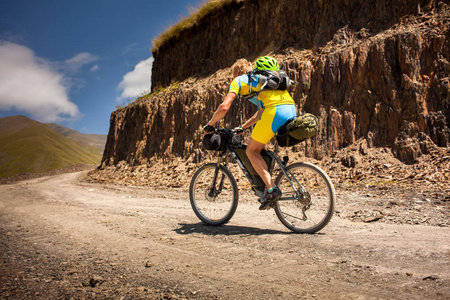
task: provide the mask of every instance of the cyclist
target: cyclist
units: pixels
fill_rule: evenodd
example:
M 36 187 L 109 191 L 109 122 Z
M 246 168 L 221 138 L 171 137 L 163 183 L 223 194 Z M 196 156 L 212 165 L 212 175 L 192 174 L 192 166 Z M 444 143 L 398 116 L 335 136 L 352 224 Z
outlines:
M 265 183 L 267 190 L 267 197 L 262 203 L 259 209 L 261 210 L 270 208 L 270 204 L 280 198 L 282 194 L 281 190 L 276 186 L 269 172 L 268 167 L 261 155 L 261 151 L 264 147 L 275 135 L 279 128 L 289 120 L 296 116 L 296 109 L 294 101 L 286 90 L 269 90 L 260 92 L 257 96 L 250 99 L 252 103 L 257 105 L 259 100 L 259 110 L 239 128 L 242 130 L 254 125 L 250 140 L 246 149 L 246 153 L 255 170 Z M 217 109 L 208 124 L 204 126 L 204 130 L 208 133 L 213 132 L 215 123 L 223 118 L 229 110 L 232 103 L 238 95 L 249 95 L 251 85 L 251 92 L 257 92 L 261 90 L 263 84 L 258 82 L 258 75 L 255 75 L 250 78 L 246 73 L 250 71 L 251 65 L 249 62 L 250 67 L 244 68 L 246 59 L 241 59 L 239 64 L 233 71 L 233 76 L 236 76 L 232 82 L 227 95 Z M 257 59 L 253 69 L 279 71 L 279 63 L 272 57 L 264 56 Z

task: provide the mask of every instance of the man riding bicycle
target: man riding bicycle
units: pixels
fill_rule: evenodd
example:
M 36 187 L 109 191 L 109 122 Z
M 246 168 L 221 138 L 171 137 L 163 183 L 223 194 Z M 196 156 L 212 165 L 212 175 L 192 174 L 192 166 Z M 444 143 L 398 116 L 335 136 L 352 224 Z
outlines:
M 279 128 L 289 120 L 296 116 L 296 111 L 295 102 L 289 94 L 287 90 L 267 90 L 261 91 L 263 84 L 258 82 L 258 75 L 249 76 L 247 73 L 251 67 L 240 67 L 232 76 L 236 76 L 232 82 L 228 93 L 215 112 L 208 124 L 204 126 L 204 130 L 208 133 L 213 132 L 215 123 L 225 117 L 233 102 L 238 95 L 249 95 L 250 92 L 260 92 L 249 101 L 258 106 L 259 110 L 239 128 L 243 130 L 255 125 L 252 132 L 251 137 L 246 150 L 246 153 L 252 165 L 265 184 L 267 189 L 267 197 L 261 205 L 259 209 L 261 210 L 269 208 L 271 203 L 279 199 L 282 194 L 281 190 L 276 186 L 265 161 L 261 155 L 261 151 L 264 147 L 275 135 Z M 279 71 L 279 66 L 278 61 L 271 57 L 264 56 L 259 58 L 254 65 L 254 69 L 259 70 L 264 70 Z

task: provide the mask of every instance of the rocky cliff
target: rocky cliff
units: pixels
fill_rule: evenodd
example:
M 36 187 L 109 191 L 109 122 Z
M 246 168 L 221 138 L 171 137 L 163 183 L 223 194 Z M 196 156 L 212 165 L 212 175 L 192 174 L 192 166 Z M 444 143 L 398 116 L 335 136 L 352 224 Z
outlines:
M 301 112 L 306 111 L 318 115 L 320 122 L 320 134 L 293 150 L 318 159 L 333 155 L 336 151 L 360 141 L 360 150 L 378 146 L 389 147 L 397 158 L 409 164 L 415 163 L 419 157 L 437 147 L 448 147 L 450 118 L 450 9 L 448 1 L 418 0 L 398 1 L 366 1 L 348 0 L 294 1 L 228 0 L 223 8 L 207 16 L 197 25 L 184 31 L 155 50 L 152 81 L 153 91 L 150 95 L 139 99 L 125 108 L 112 112 L 107 143 L 102 162 L 101 169 L 124 161 L 127 165 L 136 166 L 169 159 L 199 162 L 205 154 L 198 146 L 202 136 L 201 126 L 205 124 L 222 100 L 231 82 L 230 67 L 236 59 L 243 57 L 253 60 L 260 55 L 270 54 L 278 59 L 283 69 L 300 83 L 290 90 Z M 224 121 L 226 126 L 238 126 L 256 110 L 250 104 L 236 101 Z
M 224 4 L 192 26 L 184 29 L 181 33 L 168 40 L 153 51 L 155 61 L 153 65 L 152 84 L 153 89 L 166 86 L 175 81 L 182 81 L 188 77 L 209 76 L 217 70 L 231 66 L 239 58 L 244 57 L 252 60 L 271 51 L 278 53 L 287 48 L 298 50 L 310 49 L 315 50 L 334 40 L 342 38 L 340 33 L 344 29 L 351 34 L 362 32 L 362 38 L 375 35 L 389 29 L 400 22 L 406 16 L 417 15 L 425 11 L 433 11 L 437 5 L 435 0 L 299 0 L 214 0 Z

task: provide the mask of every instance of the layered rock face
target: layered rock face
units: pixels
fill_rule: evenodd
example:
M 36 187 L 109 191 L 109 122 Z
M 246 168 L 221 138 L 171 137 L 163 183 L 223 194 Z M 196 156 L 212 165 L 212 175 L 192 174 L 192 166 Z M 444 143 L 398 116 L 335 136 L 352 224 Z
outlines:
M 407 17 L 400 23 L 387 30 L 370 37 L 364 38 L 365 31 L 351 32 L 347 26 L 337 32 L 332 41 L 317 54 L 312 53 L 303 57 L 303 61 L 287 60 L 288 69 L 293 72 L 302 84 L 294 93 L 295 99 L 305 99 L 299 103 L 303 110 L 318 114 L 322 125 L 321 138 L 314 140 L 314 155 L 319 156 L 352 144 L 361 137 L 366 137 L 369 146 L 391 146 L 395 155 L 406 163 L 414 163 L 421 153 L 428 153 L 431 146 L 447 147 L 449 142 L 450 101 L 449 88 L 449 74 L 450 34 L 448 5 L 440 13 L 416 17 Z
M 222 0 L 227 3 L 220 11 L 214 12 L 202 19 L 196 26 L 188 28 L 153 51 L 154 60 L 152 78 L 152 89 L 169 85 L 175 81 L 182 81 L 190 76 L 200 77 L 208 76 L 218 69 L 226 68 L 232 65 L 236 59 L 243 57 L 253 60 L 269 51 L 277 51 L 290 47 L 297 50 L 310 49 L 316 49 L 324 46 L 330 41 L 336 38 L 336 34 L 344 28 L 351 32 L 358 32 L 362 30 L 367 34 L 374 35 L 390 28 L 399 22 L 406 15 L 416 15 L 421 12 L 433 10 L 436 6 L 436 1 L 432 0 L 319 0 L 304 0 L 300 1 L 282 0 Z
M 110 131 L 101 167 L 124 161 L 131 165 L 145 164 L 155 159 L 167 159 L 177 157 L 199 161 L 202 155 L 199 145 L 202 135 L 201 126 L 207 122 L 225 95 L 231 82 L 230 67 L 236 59 L 243 57 L 252 60 L 261 55 L 270 54 L 278 59 L 283 69 L 299 83 L 290 90 L 301 112 L 310 112 L 318 116 L 321 130 L 319 135 L 293 150 L 320 159 L 363 138 L 365 147 L 389 146 L 397 157 L 407 163 L 414 163 L 420 155 L 435 147 L 448 147 L 450 119 L 450 8 L 447 1 L 332 1 L 232 1 L 221 11 L 206 17 L 197 27 L 188 29 L 177 38 L 170 40 L 156 51 L 152 79 L 153 92 L 150 96 L 142 98 L 125 108 L 112 113 Z M 238 126 L 256 111 L 251 104 L 236 100 L 225 119 L 225 126 Z

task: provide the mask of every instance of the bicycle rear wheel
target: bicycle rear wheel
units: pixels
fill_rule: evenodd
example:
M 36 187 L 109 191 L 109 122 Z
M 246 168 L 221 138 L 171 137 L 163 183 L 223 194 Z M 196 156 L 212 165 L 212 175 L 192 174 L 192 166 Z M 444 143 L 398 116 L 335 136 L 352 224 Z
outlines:
M 281 172 L 276 179 L 276 183 L 283 192 L 281 199 L 276 202 L 274 208 L 277 216 L 282 223 L 288 228 L 294 232 L 299 233 L 314 233 L 324 228 L 331 219 L 334 211 L 334 205 L 336 196 L 333 184 L 327 174 L 319 167 L 309 163 L 302 162 L 292 164 L 286 168 L 286 172 L 289 176 L 290 182 L 285 175 Z
M 222 166 L 219 166 L 216 179 L 215 186 L 213 184 L 217 163 L 210 163 L 200 167 L 192 177 L 189 190 L 190 202 L 193 210 L 199 219 L 204 223 L 209 225 L 218 226 L 225 224 L 231 219 L 237 209 L 238 201 L 238 188 L 235 180 L 229 170 Z

